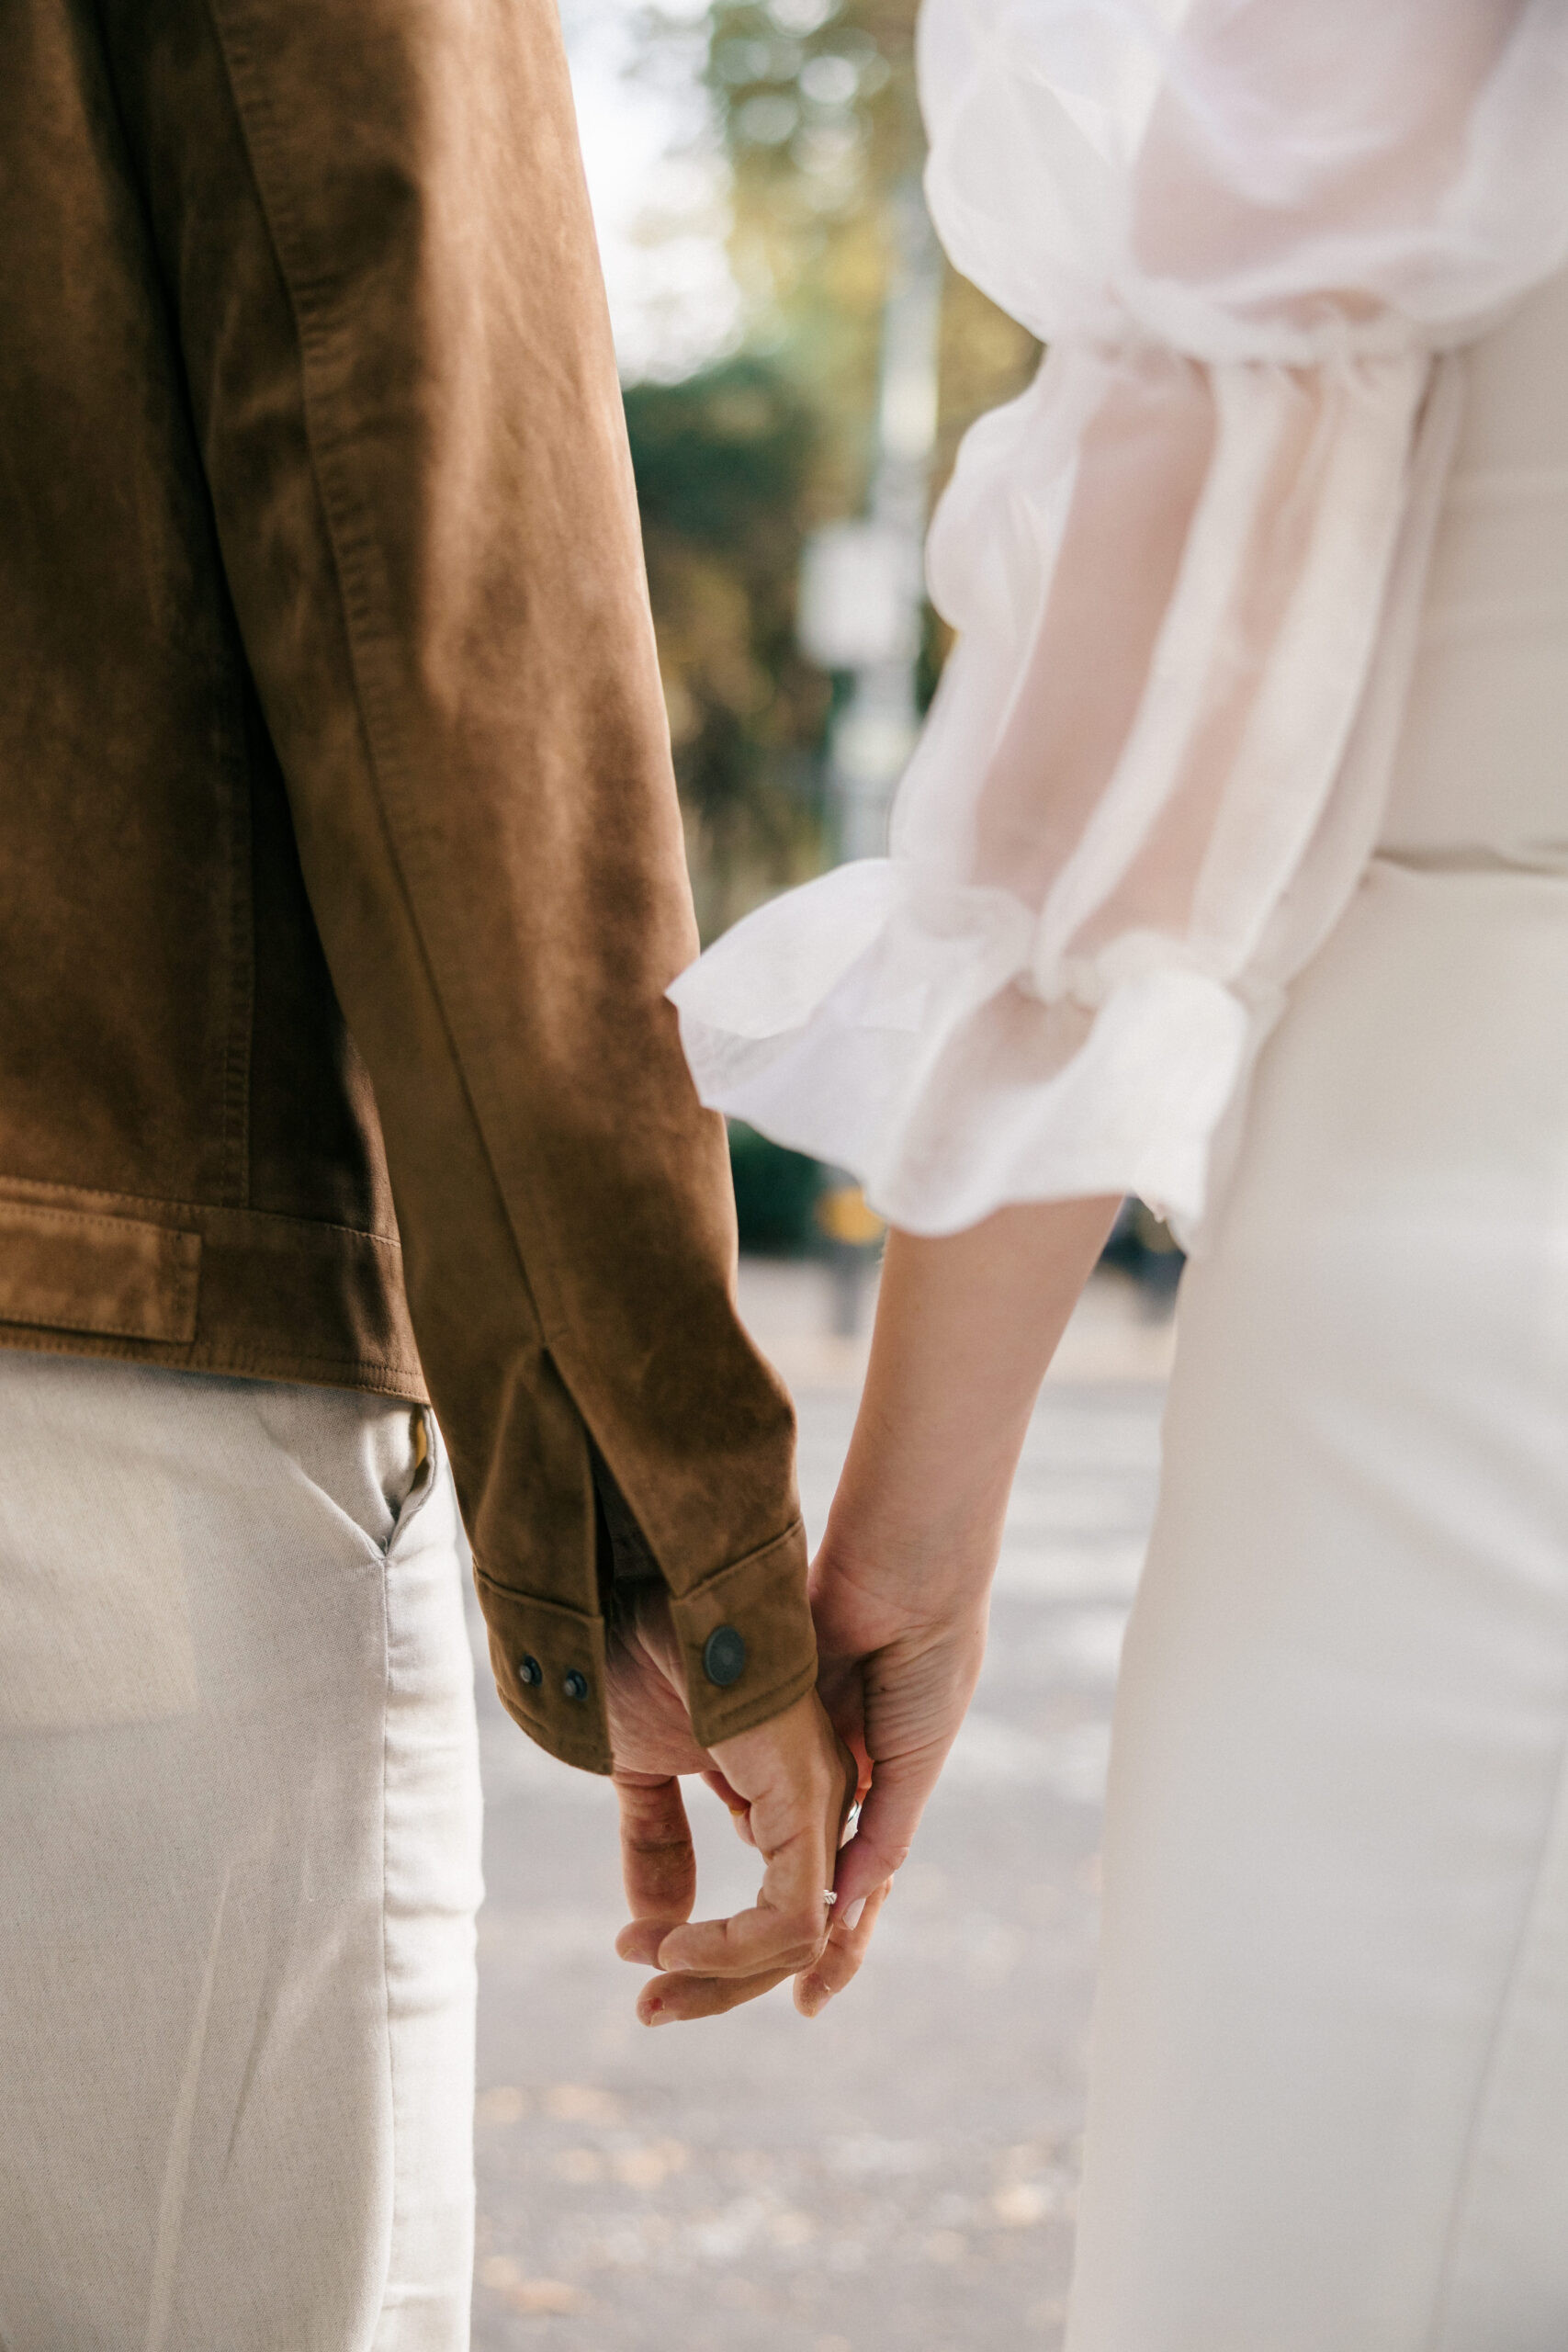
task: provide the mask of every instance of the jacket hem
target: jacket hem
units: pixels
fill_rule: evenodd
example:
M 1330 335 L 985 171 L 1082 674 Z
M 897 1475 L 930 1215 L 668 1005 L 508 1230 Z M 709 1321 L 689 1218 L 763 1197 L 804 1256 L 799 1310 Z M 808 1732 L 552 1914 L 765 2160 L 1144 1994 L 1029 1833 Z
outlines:
M 396 1241 L 355 1227 L 263 1212 L 130 1195 L 0 1176 L 0 1204 L 24 1213 L 49 1240 L 48 1286 L 16 1303 L 0 1294 L 0 1346 L 34 1352 L 113 1358 L 219 1374 L 360 1389 L 426 1404 L 429 1399 L 402 1291 L 400 1250 Z M 127 1317 L 121 1299 L 106 1289 L 105 1248 L 115 1236 L 166 1239 L 183 1275 L 178 1325 Z

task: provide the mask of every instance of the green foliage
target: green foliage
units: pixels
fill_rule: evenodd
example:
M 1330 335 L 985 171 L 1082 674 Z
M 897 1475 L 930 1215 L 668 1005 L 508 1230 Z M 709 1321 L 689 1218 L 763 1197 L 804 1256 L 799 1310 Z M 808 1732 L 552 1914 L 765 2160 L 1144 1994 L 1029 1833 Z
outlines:
M 821 415 L 823 426 L 813 485 L 821 516 L 852 514 L 863 508 L 869 466 L 888 256 L 888 198 L 919 167 L 923 147 L 914 88 L 912 0 L 714 0 L 708 76 L 730 156 L 735 188 L 731 258 L 758 335 L 765 339 Z
M 816 1160 L 778 1146 L 740 1122 L 729 1125 L 730 1159 L 741 1246 L 745 1250 L 779 1254 L 800 1254 L 820 1245 L 814 1213 L 823 1174 Z
M 783 547 L 812 451 L 816 423 L 806 403 L 764 361 L 743 357 L 677 384 L 641 384 L 627 390 L 626 403 L 645 526 L 716 552 L 740 545 L 752 566 L 790 550 Z
M 829 684 L 796 651 L 795 601 L 808 477 L 818 433 L 813 411 L 774 364 L 744 356 L 680 383 L 632 386 L 626 405 L 671 732 L 705 933 L 716 933 L 761 896 L 817 869 L 821 858 L 819 748 Z
M 680 384 L 634 384 L 626 396 L 656 621 L 700 923 L 710 939 L 761 899 L 818 870 L 829 852 L 821 765 L 831 683 L 803 662 L 795 644 L 795 602 L 802 540 L 815 525 L 863 512 L 872 463 L 892 199 L 918 170 L 924 152 L 913 77 L 914 0 L 711 0 L 705 75 L 733 172 L 732 263 L 747 302 L 743 353 Z M 1021 389 L 1036 356 L 1029 336 L 952 274 L 942 301 L 940 440 L 932 494 L 946 477 L 962 432 L 977 414 Z M 932 616 L 921 664 L 921 701 L 936 681 L 947 638 Z M 682 9 L 670 37 L 691 41 L 691 15 Z

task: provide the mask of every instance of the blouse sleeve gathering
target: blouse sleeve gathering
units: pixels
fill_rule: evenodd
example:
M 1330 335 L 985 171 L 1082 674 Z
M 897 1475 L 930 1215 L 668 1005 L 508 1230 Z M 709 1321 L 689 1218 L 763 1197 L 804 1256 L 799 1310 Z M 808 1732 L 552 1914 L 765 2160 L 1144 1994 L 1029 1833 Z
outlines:
M 1210 1204 L 1252 1061 L 1291 980 L 1333 923 L 1373 845 L 1408 670 L 1424 568 L 1462 388 L 1455 350 L 1568 258 L 1568 8 L 1548 0 L 925 0 L 920 52 L 932 214 L 953 263 L 1048 345 L 1032 388 L 971 430 L 930 535 L 930 590 L 959 638 L 895 808 L 891 857 L 847 865 L 744 921 L 673 986 L 685 1048 L 705 1101 L 860 1176 L 881 1212 L 915 1232 L 956 1231 L 1006 1203 L 1135 1191 L 1192 1237 Z

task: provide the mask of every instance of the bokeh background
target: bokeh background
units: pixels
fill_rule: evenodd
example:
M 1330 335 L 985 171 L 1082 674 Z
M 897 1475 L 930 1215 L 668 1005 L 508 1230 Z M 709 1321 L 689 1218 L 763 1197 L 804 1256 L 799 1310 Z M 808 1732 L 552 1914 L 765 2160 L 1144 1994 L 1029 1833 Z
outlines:
M 976 415 L 1023 388 L 1039 355 L 1031 338 L 947 268 L 915 224 L 915 288 L 906 282 L 922 148 L 913 71 L 914 0 L 719 0 L 706 6 L 640 10 L 626 0 L 568 0 L 568 29 L 622 370 L 699 920 L 710 937 L 773 890 L 818 871 L 842 846 L 830 757 L 833 726 L 856 682 L 807 658 L 798 637 L 797 583 L 812 535 L 873 512 L 891 439 L 902 451 L 915 497 L 895 521 L 917 538 L 964 430 Z M 886 414 L 884 354 L 890 306 L 917 345 L 904 356 L 902 415 Z M 912 653 L 917 698 L 928 700 L 944 647 L 933 618 L 922 612 Z M 922 298 L 928 271 L 936 295 L 928 321 Z
M 1036 1411 L 1010 1515 L 982 1688 L 859 1984 L 807 2028 L 781 1991 L 724 2020 L 649 2033 L 635 2023 L 636 1974 L 613 1956 L 622 1907 L 610 1788 L 542 1757 L 500 1713 L 475 1627 L 486 1795 L 488 1902 L 481 1917 L 475 2352 L 1013 2352 L 1061 2345 L 1077 2173 L 1105 1766 L 1116 1665 L 1153 1503 L 1176 1260 L 1159 1229 L 1131 1217 L 1069 1329 Z M 947 648 L 920 589 L 919 539 L 968 424 L 1023 387 L 1039 357 L 1032 340 L 944 266 L 919 206 L 913 0 L 565 0 L 566 28 L 621 367 L 694 887 L 705 938 L 840 856 L 880 850 L 889 797 Z M 876 1226 L 844 1179 L 737 1130 L 731 1143 L 742 1229 L 741 1309 L 795 1394 L 807 1529 L 819 1535 L 858 1403 L 876 1278 Z M 719 1806 L 693 1791 L 707 1914 L 750 1901 L 757 1872 Z

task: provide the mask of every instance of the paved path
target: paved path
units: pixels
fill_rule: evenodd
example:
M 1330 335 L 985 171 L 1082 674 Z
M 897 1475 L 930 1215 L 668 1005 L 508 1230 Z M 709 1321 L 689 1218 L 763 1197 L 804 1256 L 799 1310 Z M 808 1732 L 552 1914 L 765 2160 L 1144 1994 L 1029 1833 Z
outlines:
M 632 2017 L 637 1977 L 611 1951 L 622 1911 L 608 1787 L 543 1758 L 507 1721 L 481 1674 L 489 1899 L 481 1920 L 477 2352 L 1019 2352 L 1058 2345 L 1070 2232 L 1094 1934 L 1099 1820 L 1115 1664 L 1153 1500 L 1168 1325 L 1146 1321 L 1133 1292 L 1111 1279 L 1093 1288 L 1068 1337 L 1034 1419 L 1008 1525 L 987 1668 L 974 1710 L 857 1986 L 807 2028 L 783 1993 L 711 2025 L 647 2032 Z M 807 1518 L 819 1531 L 852 1421 L 864 1343 L 832 1340 L 818 1269 L 757 1264 L 743 1272 L 745 1309 L 798 1396 Z M 748 1901 L 756 1872 L 717 1804 L 693 1791 L 709 1909 Z

